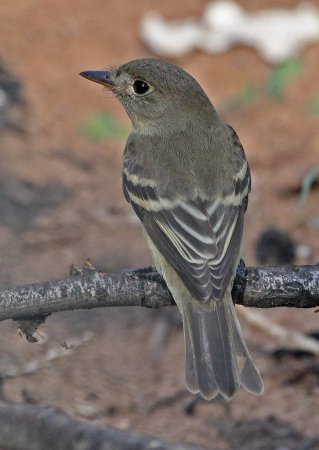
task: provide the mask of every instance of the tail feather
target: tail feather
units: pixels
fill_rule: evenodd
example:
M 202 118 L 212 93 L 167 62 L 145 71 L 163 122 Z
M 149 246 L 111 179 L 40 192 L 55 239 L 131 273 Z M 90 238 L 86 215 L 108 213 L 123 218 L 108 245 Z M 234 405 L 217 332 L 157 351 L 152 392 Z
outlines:
M 186 382 L 189 389 L 194 393 L 200 392 L 204 398 L 212 398 L 219 392 L 214 378 L 211 361 L 209 357 L 210 353 L 209 351 L 197 351 L 197 348 L 208 349 L 209 344 L 208 337 L 206 333 L 207 328 L 200 323 L 203 318 L 196 314 L 192 314 L 185 317 L 184 324 L 186 351 Z M 194 333 L 191 331 L 195 328 L 198 332 Z M 187 322 L 185 327 L 186 320 Z
M 259 373 L 252 361 L 242 335 L 230 294 L 221 301 L 215 302 L 211 310 L 199 310 L 197 305 L 192 302 L 184 302 L 182 307 L 186 352 L 186 382 L 191 392 L 199 392 L 205 399 L 212 399 L 219 393 L 225 398 L 229 399 L 234 396 L 242 384 L 249 391 L 256 394 L 261 394 L 263 390 L 263 384 Z M 245 357 L 245 362 L 241 372 L 237 361 L 237 356 Z
M 261 395 L 264 389 L 263 382 L 261 377 L 259 371 L 253 363 L 251 359 L 247 358 L 246 360 L 240 376 L 242 386 L 248 391 L 254 394 Z
M 195 369 L 193 354 L 193 350 L 191 338 L 189 332 L 190 327 L 183 325 L 184 332 L 185 346 L 185 356 L 186 378 L 186 384 L 189 390 L 194 394 L 198 393 L 198 386 L 197 373 Z
M 205 320 L 203 320 L 203 326 L 206 326 L 209 331 L 210 337 L 210 352 L 214 376 L 217 385 L 221 394 L 226 398 L 230 398 L 236 393 L 240 386 L 240 379 L 238 375 L 238 366 L 231 332 L 227 332 L 229 329 L 229 313 L 228 309 L 224 307 L 224 302 L 219 301 L 215 303 L 214 308 L 208 315 L 204 313 Z
M 235 307 L 230 296 L 228 302 L 229 306 L 229 310 L 231 313 L 232 320 L 229 322 L 232 324 L 233 338 L 234 343 L 237 356 L 244 357 L 245 361 L 243 368 L 240 375 L 240 383 L 246 390 L 250 392 L 258 395 L 262 394 L 264 389 L 263 382 L 258 369 L 256 367 L 253 362 L 242 333 L 241 329 L 240 324 L 237 317 Z

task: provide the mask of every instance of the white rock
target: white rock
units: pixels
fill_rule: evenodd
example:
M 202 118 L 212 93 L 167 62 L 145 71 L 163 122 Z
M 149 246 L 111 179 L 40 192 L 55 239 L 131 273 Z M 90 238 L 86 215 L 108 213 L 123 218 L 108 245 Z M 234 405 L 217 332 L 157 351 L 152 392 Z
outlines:
M 200 40 L 202 32 L 201 24 L 198 21 L 191 19 L 179 22 L 166 22 L 159 13 L 152 11 L 146 14 L 142 20 L 140 34 L 142 39 L 148 46 L 151 50 L 160 55 L 175 56 L 187 53 L 198 45 L 200 45 Z
M 254 47 L 265 60 L 271 63 L 277 63 L 299 54 L 302 49 L 307 43 L 319 41 L 319 9 L 309 3 L 302 3 L 294 9 L 274 9 L 255 12 L 246 12 L 238 4 L 231 0 L 219 0 L 208 4 L 200 21 L 193 18 L 182 21 L 168 22 L 156 12 L 148 13 L 144 18 L 141 25 L 141 37 L 151 50 L 159 55 L 180 56 L 198 48 L 211 53 L 219 53 L 227 50 L 236 44 L 244 44 Z

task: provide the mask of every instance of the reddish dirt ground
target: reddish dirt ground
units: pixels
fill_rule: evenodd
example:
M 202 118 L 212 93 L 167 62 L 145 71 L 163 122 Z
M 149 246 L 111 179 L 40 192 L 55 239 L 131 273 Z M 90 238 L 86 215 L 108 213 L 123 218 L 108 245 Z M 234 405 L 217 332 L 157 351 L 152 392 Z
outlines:
M 181 18 L 201 14 L 206 1 L 142 0 L 138 2 L 99 0 L 15 0 L 2 0 L 0 7 L 0 60 L 22 82 L 25 105 L 20 112 L 25 133 L 3 132 L 1 136 L 1 169 L 0 195 L 7 195 L 9 199 L 0 203 L 6 207 L 0 214 L 1 284 L 9 286 L 65 277 L 72 262 L 79 267 L 89 256 L 97 267 L 110 272 L 147 265 L 150 261 L 138 223 L 121 192 L 121 157 L 124 141 L 113 139 L 99 143 L 93 142 L 78 131 L 84 121 L 98 112 L 107 111 L 129 127 L 129 122 L 120 104 L 104 94 L 103 90 L 78 76 L 79 71 L 119 64 L 139 57 L 152 56 L 139 39 L 139 25 L 142 15 L 150 9 L 157 9 L 167 18 Z M 192 397 L 184 392 L 183 341 L 181 328 L 172 326 L 160 355 L 151 357 L 151 348 L 163 311 L 115 310 L 56 314 L 41 328 L 47 339 L 32 345 L 17 336 L 13 322 L 1 323 L 1 374 L 23 368 L 32 360 L 42 361 L 50 349 L 61 351 L 59 343 L 65 340 L 70 344 L 88 331 L 92 334 L 89 341 L 29 375 L 18 376 L 4 383 L 3 396 L 8 400 L 36 402 L 59 406 L 74 415 L 97 423 L 161 437 L 173 441 L 192 442 L 210 449 L 271 449 L 277 437 L 262 442 L 268 432 L 261 427 L 272 416 L 308 439 L 318 433 L 319 379 L 314 370 L 296 384 L 286 384 L 288 379 L 305 368 L 319 364 L 317 358 L 298 360 L 288 357 L 279 362 L 271 358 L 268 350 L 278 345 L 272 339 L 243 324 L 251 349 L 265 380 L 265 395 L 259 399 L 241 391 L 231 403 L 200 403 L 192 416 L 185 413 L 185 407 Z M 296 242 L 309 248 L 311 256 L 297 261 L 304 264 L 319 261 L 319 230 L 305 225 L 294 226 L 299 220 L 319 215 L 318 188 L 312 191 L 305 207 L 298 210 L 298 192 L 302 178 L 319 160 L 319 116 L 309 114 L 306 105 L 319 94 L 319 45 L 311 45 L 302 52 L 303 70 L 288 86 L 281 101 L 276 101 L 265 93 L 257 100 L 240 108 L 224 108 L 225 103 L 249 83 L 264 86 L 272 69 L 251 48 L 239 47 L 219 56 L 213 56 L 198 52 L 175 61 L 197 78 L 226 120 L 236 129 L 245 148 L 253 176 L 253 186 L 246 220 L 244 257 L 247 265 L 255 264 L 255 242 L 261 231 L 271 224 L 290 231 Z M 262 312 L 276 323 L 302 331 L 319 330 L 318 318 L 313 311 L 281 310 Z M 250 10 L 273 6 L 294 6 L 298 2 L 242 0 L 240 4 Z M 254 436 L 247 424 L 257 421 L 256 448 L 242 436 Z M 161 399 L 179 393 L 175 401 L 161 403 Z M 240 419 L 248 426 L 236 431 Z M 283 446 L 294 433 L 289 432 Z

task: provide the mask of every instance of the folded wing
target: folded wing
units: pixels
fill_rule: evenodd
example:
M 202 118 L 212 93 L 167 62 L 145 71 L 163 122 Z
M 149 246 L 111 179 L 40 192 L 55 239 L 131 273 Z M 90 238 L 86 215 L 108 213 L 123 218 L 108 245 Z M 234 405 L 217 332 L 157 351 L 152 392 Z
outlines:
M 223 297 L 235 270 L 239 255 L 244 213 L 246 208 L 247 198 L 250 187 L 249 167 L 245 161 L 240 161 L 245 163 L 240 165 L 231 190 L 213 198 L 198 197 L 194 199 L 170 198 L 163 193 L 160 186 L 152 180 L 143 177 L 143 171 L 141 167 L 131 162 L 124 164 L 123 173 L 123 188 L 126 198 L 132 205 L 150 237 L 158 249 L 175 269 L 184 283 L 196 299 L 203 301 L 211 299 L 219 300 Z

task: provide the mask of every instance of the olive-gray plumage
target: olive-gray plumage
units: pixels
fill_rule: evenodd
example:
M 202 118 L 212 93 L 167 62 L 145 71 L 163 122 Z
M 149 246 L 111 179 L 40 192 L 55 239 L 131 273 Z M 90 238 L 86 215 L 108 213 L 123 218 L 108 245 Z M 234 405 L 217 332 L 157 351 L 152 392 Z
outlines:
M 244 151 L 234 130 L 220 119 L 206 94 L 194 78 L 177 66 L 163 61 L 152 59 L 140 59 L 104 72 L 84 72 L 83 76 L 106 86 L 114 92 L 125 108 L 132 122 L 132 130 L 127 141 L 123 158 L 123 188 L 125 196 L 142 222 L 146 239 L 158 271 L 163 275 L 182 315 L 186 350 L 186 383 L 191 392 L 200 393 L 205 399 L 212 399 L 219 393 L 226 398 L 231 398 L 242 384 L 248 391 L 257 394 L 263 393 L 263 385 L 260 375 L 252 360 L 243 338 L 231 296 L 231 288 L 239 258 L 243 228 L 243 220 L 250 188 L 250 174 Z

